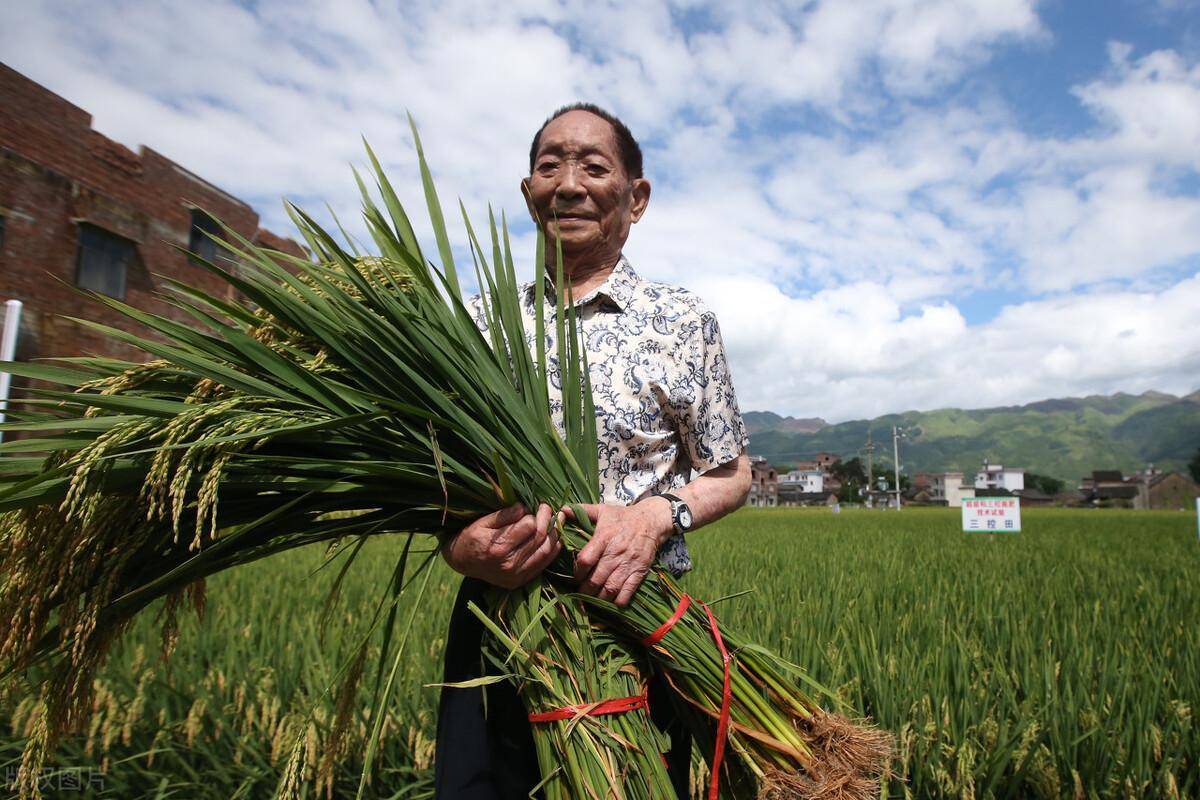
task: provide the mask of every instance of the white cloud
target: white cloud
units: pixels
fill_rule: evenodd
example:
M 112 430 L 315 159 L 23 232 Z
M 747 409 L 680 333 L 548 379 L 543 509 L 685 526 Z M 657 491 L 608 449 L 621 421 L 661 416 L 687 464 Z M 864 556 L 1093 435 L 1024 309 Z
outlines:
M 874 67 L 893 93 L 925 96 L 959 75 L 965 67 L 988 58 L 987 46 L 1002 38 L 1040 35 L 1040 25 L 1030 0 L 995 0 L 986 3 L 955 0 L 864 0 L 852 3 L 832 2 L 815 3 L 799 14 L 792 4 L 755 4 L 751 13 L 731 13 L 719 31 L 696 37 L 699 60 L 705 76 L 731 94 L 737 107 L 783 102 L 805 102 L 820 105 L 839 114 L 870 111 L 876 105 L 853 91 Z
M 1152 188 L 1149 170 L 1130 166 L 1095 170 L 1071 185 L 1035 185 L 1024 193 L 1021 217 L 1017 220 L 1012 234 L 1024 236 L 1019 244 L 1026 257 L 1025 280 L 1034 290 L 1061 290 L 1114 278 L 1133 277 L 1154 266 L 1168 264 L 1200 252 L 1200 198 L 1168 195 Z
M 1135 60 L 1131 58 L 1132 49 L 1128 44 L 1114 43 L 1110 45 L 1112 75 L 1077 88 L 1076 95 L 1103 122 L 1111 127 L 1111 133 L 1097 143 L 1099 151 L 1094 154 L 1099 159 L 1125 158 L 1137 162 L 1149 161 L 1162 164 L 1200 168 L 1200 64 L 1189 65 L 1175 51 L 1155 51 Z M 1091 154 L 1091 148 L 1083 147 L 1083 154 Z
M 1039 398 L 1154 389 L 1179 393 L 1193 392 L 1200 369 L 1200 349 L 1195 340 L 1195 314 L 1200 305 L 1200 273 L 1157 292 L 1105 291 L 1011 305 L 987 324 L 968 326 L 953 304 L 927 305 L 905 314 L 884 286 L 869 283 L 850 285 L 800 299 L 787 297 L 766 282 L 723 279 L 708 280 L 698 287 L 718 314 L 743 409 L 769 409 L 800 416 L 822 416 L 831 420 L 861 418 L 913 408 L 979 407 L 1020 403 Z

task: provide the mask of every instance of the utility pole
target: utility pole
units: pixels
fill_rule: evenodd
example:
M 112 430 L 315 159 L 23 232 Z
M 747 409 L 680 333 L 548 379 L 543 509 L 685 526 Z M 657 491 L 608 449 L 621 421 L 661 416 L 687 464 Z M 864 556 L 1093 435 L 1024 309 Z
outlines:
M 868 479 L 868 486 L 873 486 L 873 454 L 875 447 L 872 440 L 872 432 L 869 428 L 867 441 L 865 449 L 866 450 L 868 463 L 867 465 Z
M 895 491 L 895 497 L 896 509 L 900 511 L 901 505 L 901 494 L 899 478 L 899 468 L 898 441 L 903 434 L 901 429 L 897 426 L 893 426 L 894 469 Z
M 869 427 L 866 448 L 868 464 L 867 463 L 868 480 L 866 489 L 867 495 L 868 505 L 870 505 L 869 500 L 874 489 L 873 472 L 873 454 L 875 447 L 872 440 L 872 432 Z

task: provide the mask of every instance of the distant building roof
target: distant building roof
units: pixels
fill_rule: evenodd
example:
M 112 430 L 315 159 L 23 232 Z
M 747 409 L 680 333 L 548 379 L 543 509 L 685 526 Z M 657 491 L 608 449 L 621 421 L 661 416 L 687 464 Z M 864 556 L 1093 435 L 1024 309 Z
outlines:
M 1177 476 L 1188 482 L 1197 483 L 1186 476 L 1176 472 L 1167 472 L 1163 473 L 1157 473 L 1151 477 L 1147 482 L 1148 486 L 1152 487 L 1173 476 Z
M 1110 470 L 1098 470 L 1092 472 L 1092 479 L 1097 482 L 1124 482 L 1124 476 L 1120 471 Z

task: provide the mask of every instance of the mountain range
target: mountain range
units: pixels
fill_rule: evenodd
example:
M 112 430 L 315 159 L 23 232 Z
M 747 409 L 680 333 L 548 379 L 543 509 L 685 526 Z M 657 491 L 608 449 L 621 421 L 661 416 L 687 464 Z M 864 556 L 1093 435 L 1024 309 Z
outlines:
M 1131 472 L 1151 464 L 1160 469 L 1186 472 L 1186 466 L 1200 447 L 1200 390 L 1184 397 L 1150 391 L 1137 395 L 1123 393 L 1044 400 L 1023 405 L 970 410 L 951 408 L 924 412 L 912 411 L 832 424 L 818 418 L 792 418 L 769 412 L 750 411 L 743 415 L 751 436 L 750 454 L 763 456 L 779 467 L 814 458 L 819 451 L 833 452 L 845 459 L 865 455 L 869 431 L 877 465 L 892 462 L 892 426 L 901 426 L 906 432 L 900 443 L 900 462 L 909 475 L 922 471 L 976 471 L 984 460 L 1066 480 L 1071 485 L 1094 470 L 1107 469 Z

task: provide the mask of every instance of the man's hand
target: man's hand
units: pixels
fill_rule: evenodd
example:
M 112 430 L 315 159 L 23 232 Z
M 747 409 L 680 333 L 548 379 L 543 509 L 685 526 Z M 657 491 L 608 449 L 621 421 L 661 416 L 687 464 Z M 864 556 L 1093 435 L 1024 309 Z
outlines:
M 659 548 L 673 532 L 670 505 L 666 500 L 648 498 L 632 506 L 583 504 L 583 508 L 595 526 L 594 536 L 577 554 L 575 562 L 575 576 L 580 582 L 580 591 L 624 606 L 628 604 L 656 559 Z
M 517 504 L 477 519 L 442 545 L 442 554 L 447 563 L 457 572 L 505 589 L 515 589 L 532 580 L 551 564 L 562 548 L 557 525 L 552 524 L 554 515 L 549 505 L 540 504 L 536 516 L 527 513 L 523 505 Z

